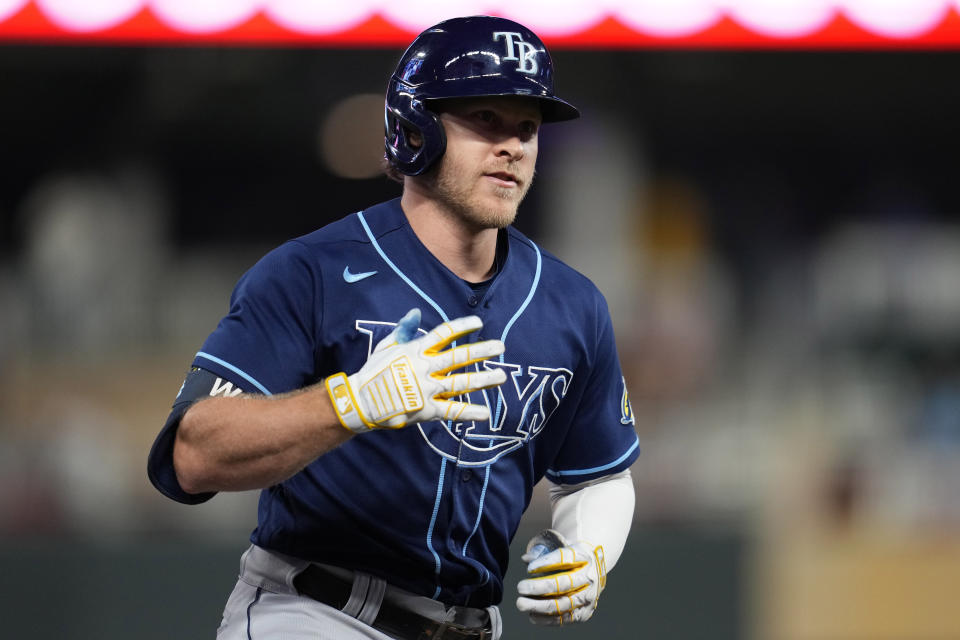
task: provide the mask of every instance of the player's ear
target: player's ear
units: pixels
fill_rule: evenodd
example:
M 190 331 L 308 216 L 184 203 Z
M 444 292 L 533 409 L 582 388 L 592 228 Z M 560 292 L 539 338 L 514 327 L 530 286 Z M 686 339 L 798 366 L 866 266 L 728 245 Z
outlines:
M 411 130 L 407 129 L 407 139 L 409 144 L 411 148 L 417 149 L 421 148 L 423 144 L 423 140 L 422 136 L 419 131 Z

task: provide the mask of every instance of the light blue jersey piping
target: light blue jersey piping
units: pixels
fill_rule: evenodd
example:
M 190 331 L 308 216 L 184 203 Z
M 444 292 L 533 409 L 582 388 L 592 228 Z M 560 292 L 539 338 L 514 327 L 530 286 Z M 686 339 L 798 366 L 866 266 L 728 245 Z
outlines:
M 273 395 L 265 387 L 250 375 L 233 365 L 221 359 L 201 351 L 196 354 L 196 357 L 203 358 L 220 365 L 237 374 L 249 382 L 266 395 Z
M 586 475 L 610 469 L 618 465 L 631 455 L 633 451 L 639 447 L 639 439 L 637 438 L 631 447 L 621 456 L 615 460 L 607 464 L 595 467 L 584 469 L 557 471 L 548 468 L 546 473 L 559 478 L 570 476 Z
M 531 241 L 529 241 L 536 254 L 537 261 L 535 275 L 530 289 L 524 301 L 513 316 L 506 325 L 501 336 L 501 341 L 505 343 L 508 334 L 513 325 L 526 309 L 533 297 L 538 286 L 541 273 L 542 261 L 541 254 L 536 244 Z M 498 393 L 496 410 L 494 420 L 491 424 L 496 425 L 499 423 L 499 417 L 501 409 L 502 396 Z M 500 354 L 500 361 L 501 365 L 504 361 L 504 354 Z
M 529 241 L 536 254 L 537 262 L 534 278 L 527 296 L 517 311 L 506 325 L 501 336 L 501 341 L 505 343 L 509 331 L 528 306 L 538 287 L 541 272 L 542 260 L 540 251 L 535 243 Z M 487 465 L 478 512 L 474 527 L 464 545 L 463 554 L 466 554 L 467 546 L 479 527 L 481 520 L 484 504 L 484 500 L 491 473 L 491 464 Z M 498 393 L 496 411 L 492 424 L 498 424 L 502 403 L 502 395 Z M 502 353 L 500 359 L 501 364 L 505 361 Z M 492 446 L 493 440 L 488 441 L 488 447 Z
M 480 523 L 491 470 L 492 463 L 487 465 L 486 464 L 484 483 L 483 485 L 479 502 L 479 508 L 473 529 L 467 538 L 463 546 L 462 556 L 466 557 L 468 545 L 477 531 Z
M 421 289 L 392 262 L 379 244 L 364 217 L 361 210 L 357 215 L 363 228 L 373 247 L 384 261 L 395 273 L 436 311 L 444 321 L 449 321 L 449 318 L 439 305 Z M 506 325 L 501 336 L 501 341 L 505 343 L 509 331 L 528 306 L 538 286 L 542 267 L 542 256 L 535 242 L 529 241 L 536 254 L 537 262 L 534 279 L 527 297 Z M 442 458 L 442 462 L 433 513 L 427 534 L 427 545 L 435 561 L 435 572 L 438 577 L 442 566 L 440 559 L 432 544 L 432 538 L 441 497 L 446 463 L 446 458 Z M 463 547 L 463 555 L 465 556 L 470 541 L 478 529 L 482 515 L 485 497 L 490 477 L 490 464 L 487 467 L 475 524 Z M 498 393 L 498 398 L 494 424 L 498 421 L 501 408 L 501 397 Z M 441 589 L 438 583 L 433 599 L 439 596 Z M 500 363 L 504 362 L 504 355 L 500 354 Z
M 372 245 L 383 260 L 401 279 L 433 308 L 434 308 L 445 322 L 449 321 L 449 317 L 438 304 L 421 289 L 393 263 L 380 246 L 365 219 L 361 210 L 357 215 Z M 439 577 L 441 569 L 441 560 L 432 543 L 432 537 L 434 530 L 441 497 L 447 459 L 443 457 L 437 487 L 436 498 L 433 512 L 426 536 L 426 544 L 435 561 L 435 575 Z M 433 596 L 434 600 L 439 596 L 441 589 L 439 582 Z
M 380 246 L 367 223 L 362 211 L 357 213 L 359 219 L 365 231 L 373 246 L 380 256 L 393 271 L 421 297 L 436 310 L 444 321 L 449 321 L 449 318 L 439 305 L 421 289 L 392 262 Z
M 447 460 L 446 458 L 441 458 L 441 464 L 434 507 L 427 535 L 427 546 L 434 558 L 435 564 L 435 574 L 439 576 L 441 568 L 441 561 L 439 555 L 435 550 L 432 544 L 432 537 L 439 509 Z M 435 599 L 440 596 L 441 588 L 439 580 L 436 589 L 432 597 Z

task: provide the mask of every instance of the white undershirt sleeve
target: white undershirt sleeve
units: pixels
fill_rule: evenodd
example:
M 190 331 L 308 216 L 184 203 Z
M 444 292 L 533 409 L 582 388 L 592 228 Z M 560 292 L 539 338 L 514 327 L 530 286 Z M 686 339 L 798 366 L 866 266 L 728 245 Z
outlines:
M 603 545 L 607 572 L 613 568 L 623 551 L 632 522 L 635 500 L 634 486 L 629 469 L 584 483 L 572 485 L 550 483 L 549 487 L 552 515 L 552 528 L 560 532 L 568 542 L 587 541 L 594 546 Z

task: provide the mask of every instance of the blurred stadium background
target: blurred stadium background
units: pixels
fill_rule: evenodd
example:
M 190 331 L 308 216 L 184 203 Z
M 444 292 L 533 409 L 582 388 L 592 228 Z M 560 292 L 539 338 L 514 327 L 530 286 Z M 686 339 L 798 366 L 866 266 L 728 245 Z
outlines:
M 548 516 L 541 492 L 521 529 L 504 604 L 508 638 L 589 637 L 736 640 L 945 640 L 960 634 L 960 269 L 960 194 L 956 182 L 960 129 L 960 14 L 955 4 L 936 0 L 689 2 L 626 3 L 617 11 L 538 2 L 503 10 L 554 42 L 559 91 L 584 111 L 581 121 L 543 130 L 538 181 L 517 226 L 596 280 L 610 302 L 644 453 L 633 469 L 638 506 L 630 542 L 594 620 L 582 628 L 542 631 L 512 612 L 521 544 Z M 145 459 L 195 351 L 224 311 L 234 280 L 263 253 L 282 241 L 400 192 L 375 169 L 381 152 L 382 90 L 405 41 L 444 15 L 416 3 L 358 3 L 339 10 L 337 28 L 325 30 L 312 3 L 1 0 L 0 71 L 3 80 L 0 193 L 0 611 L 5 636 L 29 638 L 212 638 L 255 517 L 255 494 L 222 495 L 198 508 L 164 500 L 146 481 Z M 465 5 L 446 4 L 448 15 L 488 10 Z

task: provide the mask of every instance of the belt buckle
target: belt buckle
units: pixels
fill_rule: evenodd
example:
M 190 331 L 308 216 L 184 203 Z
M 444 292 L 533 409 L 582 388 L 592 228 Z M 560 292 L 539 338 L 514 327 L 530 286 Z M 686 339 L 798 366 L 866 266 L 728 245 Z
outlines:
M 464 607 L 452 606 L 447 611 L 444 621 L 440 623 L 431 636 L 431 640 L 486 640 L 492 632 L 489 615 L 486 611 L 480 610 L 481 616 L 477 616 L 478 610 Z

